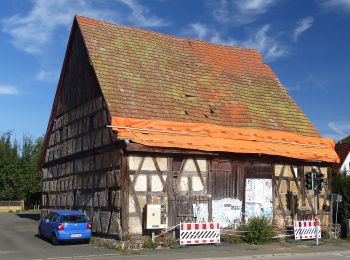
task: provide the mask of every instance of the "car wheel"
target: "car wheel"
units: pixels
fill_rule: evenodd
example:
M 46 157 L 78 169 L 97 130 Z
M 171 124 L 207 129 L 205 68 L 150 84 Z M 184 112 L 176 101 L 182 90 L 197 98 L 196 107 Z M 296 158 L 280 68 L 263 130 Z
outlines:
M 43 238 L 42 231 L 41 233 L 41 229 L 39 226 L 38 231 L 38 236 L 39 238 Z
M 55 233 L 53 233 L 51 239 L 51 243 L 54 245 L 58 245 L 59 243 L 59 242 Z
M 85 239 L 83 242 L 86 244 L 90 244 L 90 237 L 89 239 Z

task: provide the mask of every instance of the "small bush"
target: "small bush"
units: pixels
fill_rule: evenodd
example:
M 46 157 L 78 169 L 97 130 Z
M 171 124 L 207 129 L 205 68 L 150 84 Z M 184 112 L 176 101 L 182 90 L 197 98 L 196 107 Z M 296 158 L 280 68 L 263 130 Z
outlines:
M 263 244 L 267 243 L 271 241 L 274 234 L 273 226 L 271 224 L 269 219 L 265 217 L 254 217 L 249 220 L 249 221 L 247 225 L 241 225 L 239 229 L 241 230 L 239 231 L 245 231 L 242 236 L 243 240 L 251 244 Z
M 160 236 L 155 239 L 155 242 L 157 246 L 161 246 L 165 248 L 168 248 L 174 246 L 177 242 L 178 241 L 174 238 L 173 238 L 171 234 L 167 234 Z
M 224 242 L 231 244 L 238 244 L 243 242 L 240 235 L 228 234 L 222 234 L 221 237 L 221 241 Z
M 143 242 L 143 247 L 147 249 L 154 249 L 158 246 L 157 245 L 151 238 L 146 238 Z

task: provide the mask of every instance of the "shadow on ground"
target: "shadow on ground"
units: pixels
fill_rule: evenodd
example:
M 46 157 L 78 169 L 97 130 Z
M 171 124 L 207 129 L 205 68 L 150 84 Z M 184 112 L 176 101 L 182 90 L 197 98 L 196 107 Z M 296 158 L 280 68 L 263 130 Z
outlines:
M 17 216 L 21 218 L 31 219 L 32 220 L 39 221 L 40 219 L 40 214 L 38 213 L 16 213 Z

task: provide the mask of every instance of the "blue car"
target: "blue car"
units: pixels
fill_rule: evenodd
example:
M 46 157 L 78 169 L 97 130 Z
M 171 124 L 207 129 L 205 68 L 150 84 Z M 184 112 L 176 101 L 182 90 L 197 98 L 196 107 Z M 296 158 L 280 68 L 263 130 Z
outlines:
M 89 244 L 91 236 L 91 224 L 88 217 L 84 213 L 80 211 L 71 211 L 62 210 L 58 211 L 54 211 L 45 217 L 41 219 L 38 228 L 38 232 L 39 236 L 47 238 L 51 240 L 52 244 L 56 245 L 63 241 L 83 241 Z

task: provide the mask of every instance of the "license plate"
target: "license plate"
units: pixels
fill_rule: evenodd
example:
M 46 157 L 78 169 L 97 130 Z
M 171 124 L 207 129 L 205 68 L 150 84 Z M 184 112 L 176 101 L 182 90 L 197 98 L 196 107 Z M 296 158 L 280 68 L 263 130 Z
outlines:
M 71 237 L 75 238 L 80 237 L 82 237 L 82 234 L 71 234 Z

